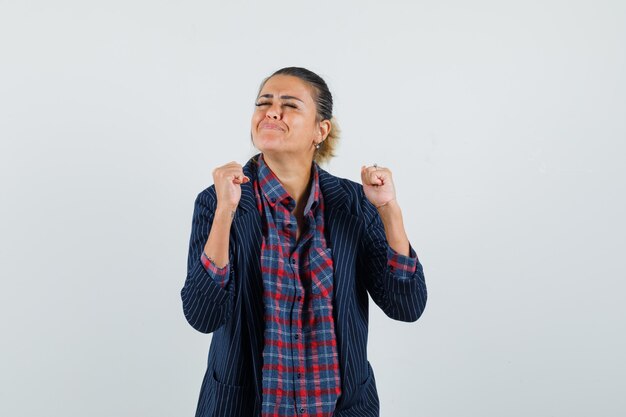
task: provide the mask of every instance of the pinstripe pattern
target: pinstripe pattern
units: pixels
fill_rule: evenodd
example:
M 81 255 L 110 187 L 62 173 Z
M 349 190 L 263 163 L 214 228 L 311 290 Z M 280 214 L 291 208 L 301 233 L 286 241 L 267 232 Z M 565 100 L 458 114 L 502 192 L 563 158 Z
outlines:
M 242 185 L 242 195 L 231 229 L 229 252 L 229 277 L 224 287 L 211 279 L 200 258 L 211 226 L 216 205 L 215 189 L 213 185 L 199 193 L 195 201 L 186 278 L 181 293 L 184 314 L 190 325 L 200 332 L 213 333 L 205 376 L 201 387 L 196 416 L 232 417 L 237 416 L 260 416 L 262 392 L 262 354 L 265 328 L 260 256 L 262 237 L 260 221 L 251 182 Z M 335 417 L 355 416 L 364 417 L 379 415 L 379 403 L 373 371 L 367 359 L 368 315 L 368 292 L 377 305 L 392 319 L 410 322 L 417 320 L 423 312 L 427 297 L 422 264 L 417 260 L 414 274 L 407 276 L 387 264 L 389 249 L 380 217 L 375 208 L 364 196 L 361 184 L 334 176 L 319 168 L 319 181 L 325 204 L 324 219 L 324 235 L 332 253 L 334 272 L 333 281 L 334 289 L 333 308 L 341 372 L 342 394 L 337 403 Z M 244 173 L 252 180 L 256 179 L 255 163 L 251 160 L 244 167 Z

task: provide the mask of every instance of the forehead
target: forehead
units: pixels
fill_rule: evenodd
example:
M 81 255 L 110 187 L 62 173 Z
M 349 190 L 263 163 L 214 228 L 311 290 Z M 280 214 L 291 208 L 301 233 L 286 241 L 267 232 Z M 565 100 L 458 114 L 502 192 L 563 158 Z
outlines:
M 276 75 L 268 79 L 260 91 L 259 96 L 266 94 L 271 94 L 275 97 L 279 97 L 285 95 L 294 96 L 305 102 L 313 102 L 312 92 L 313 93 L 312 88 L 305 82 L 298 77 L 279 74 L 281 75 Z

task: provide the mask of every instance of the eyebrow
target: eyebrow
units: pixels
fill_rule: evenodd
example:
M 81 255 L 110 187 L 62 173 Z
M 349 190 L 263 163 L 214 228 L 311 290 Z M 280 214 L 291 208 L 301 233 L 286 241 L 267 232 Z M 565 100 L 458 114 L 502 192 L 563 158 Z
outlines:
M 301 102 L 304 103 L 302 100 L 294 96 L 286 95 L 282 95 L 284 96 L 280 96 L 280 99 L 293 99 Z M 266 94 L 259 96 L 259 98 L 272 98 L 275 96 L 272 94 Z

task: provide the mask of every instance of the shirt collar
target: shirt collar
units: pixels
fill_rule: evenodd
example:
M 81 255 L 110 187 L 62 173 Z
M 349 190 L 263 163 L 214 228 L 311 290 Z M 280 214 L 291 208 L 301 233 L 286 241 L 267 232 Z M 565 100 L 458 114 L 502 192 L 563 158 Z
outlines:
M 279 202 L 285 206 L 291 211 L 295 208 L 295 201 L 288 193 L 280 182 L 278 178 L 265 162 L 262 153 L 258 159 L 258 179 L 261 190 L 268 203 L 273 207 Z M 317 162 L 313 161 L 311 170 L 313 183 L 307 201 L 304 211 L 305 216 L 309 210 L 314 210 L 318 206 L 321 193 L 319 185 L 319 175 Z

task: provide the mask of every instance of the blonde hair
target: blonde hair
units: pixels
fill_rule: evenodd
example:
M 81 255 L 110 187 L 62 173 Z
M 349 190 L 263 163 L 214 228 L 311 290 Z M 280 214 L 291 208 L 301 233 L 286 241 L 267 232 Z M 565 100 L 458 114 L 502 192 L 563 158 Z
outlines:
M 315 150 L 313 160 L 319 164 L 328 162 L 335 154 L 340 134 L 340 130 L 336 119 L 333 115 L 333 100 L 332 95 L 325 81 L 317 74 L 305 68 L 299 67 L 286 67 L 276 71 L 271 75 L 263 80 L 259 88 L 258 96 L 267 81 L 272 77 L 276 75 L 284 75 L 295 76 L 310 86 L 313 91 L 313 98 L 316 105 L 317 121 L 329 120 L 331 124 L 331 128 L 328 135 L 320 144 L 320 148 Z
M 331 126 L 330 130 L 326 138 L 320 144 L 319 149 L 316 149 L 314 155 L 314 161 L 319 164 L 323 164 L 329 161 L 332 157 L 336 156 L 335 152 L 340 135 L 341 131 L 336 119 L 333 115 L 330 120 Z

